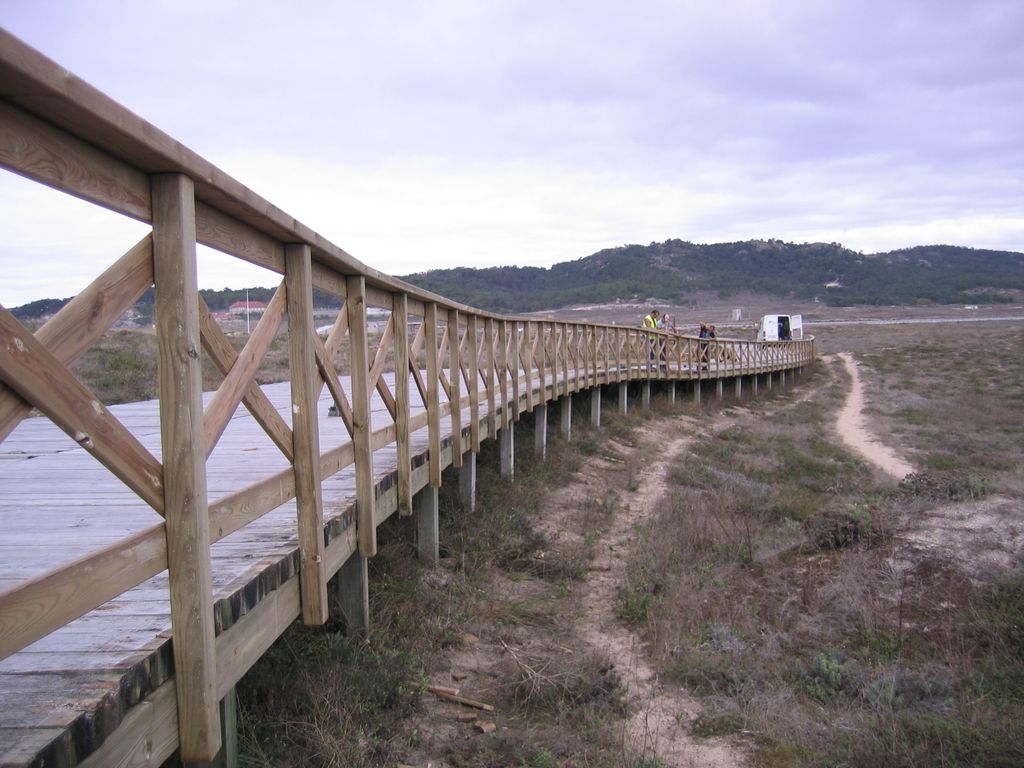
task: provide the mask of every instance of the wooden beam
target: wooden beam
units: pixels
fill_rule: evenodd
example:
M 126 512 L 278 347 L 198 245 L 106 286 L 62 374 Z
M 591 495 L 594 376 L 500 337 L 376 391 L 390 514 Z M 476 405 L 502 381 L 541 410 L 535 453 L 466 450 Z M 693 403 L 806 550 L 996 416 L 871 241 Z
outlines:
M 395 395 L 396 407 L 395 418 L 398 485 L 398 506 L 399 514 L 405 516 L 411 515 L 413 511 L 413 494 L 411 486 L 410 419 L 409 350 L 407 296 L 403 293 L 395 293 L 393 298 L 394 351 L 395 369 Z
M 508 338 L 507 321 L 501 319 L 497 324 L 497 357 L 498 395 L 501 405 L 501 429 L 505 429 L 511 422 L 511 417 L 508 390 Z
M 291 464 L 292 455 L 292 436 L 291 429 L 271 403 L 266 395 L 254 379 L 250 379 L 243 395 L 242 400 L 252 415 L 260 424 Z M 200 323 L 203 347 L 218 369 L 226 376 L 234 369 L 238 356 L 231 342 L 213 319 L 206 304 L 200 296 L 199 303 Z M 283 313 L 284 302 L 282 297 L 281 309 Z M 273 317 L 273 313 L 268 307 L 268 311 Z M 257 333 L 261 329 L 257 325 Z
M 459 469 L 462 465 L 462 415 L 460 383 L 462 377 L 461 340 L 459 330 L 459 311 L 451 308 L 448 312 L 448 329 L 450 356 L 449 362 L 450 380 L 450 387 L 449 400 L 451 407 L 452 466 Z
M 145 174 L 89 144 L 0 100 L 0 164 L 33 180 L 141 221 L 151 221 L 150 183 Z
M 520 322 L 512 321 L 510 372 L 512 379 L 512 397 L 513 401 L 512 416 L 518 423 L 521 411 L 520 404 L 521 372 L 522 368 L 521 361 L 521 356 L 523 340 L 520 331 Z
M 396 415 L 396 406 L 395 399 L 382 376 L 386 365 L 388 354 L 390 350 L 394 331 L 394 317 L 393 312 L 388 320 L 378 345 L 370 371 L 370 381 L 372 386 L 376 388 L 393 420 Z
M 82 383 L 76 378 L 5 308 L 0 307 L 0 377 L 26 401 L 37 407 L 82 447 L 94 456 L 160 514 L 164 514 L 165 506 L 161 465 Z
M 36 338 L 63 366 L 69 366 L 102 337 L 118 318 L 144 294 L 153 282 L 151 237 L 148 233 L 141 240 L 60 310 L 35 333 Z M 0 443 L 4 440 L 23 418 L 29 414 L 32 406 L 12 390 L 0 383 Z
M 543 405 L 546 404 L 548 399 L 546 389 L 547 364 L 546 362 L 548 358 L 546 350 L 546 324 L 542 321 L 537 324 L 537 330 L 538 334 L 535 342 L 535 346 L 537 350 L 537 363 L 539 378 L 539 404 Z
M 423 345 L 424 338 L 424 323 L 421 322 L 412 342 L 410 346 L 409 357 L 409 368 L 419 393 L 425 410 L 428 398 L 427 391 L 427 385 L 423 377 L 418 361 L 419 352 Z
M 209 205 L 197 201 L 196 210 L 197 242 L 201 243 L 248 262 L 262 267 L 278 274 L 284 274 L 284 247 L 281 242 L 226 214 Z
M 161 523 L 22 583 L 0 594 L 0 659 L 5 658 L 167 568 L 165 531 Z
M 353 443 L 355 459 L 358 531 L 361 556 L 369 558 L 377 553 L 376 528 L 374 519 L 373 464 L 371 441 L 371 422 L 367 332 L 366 325 L 366 285 L 364 276 L 354 275 L 347 278 L 348 297 L 346 304 L 348 315 L 353 422 Z
M 285 244 L 285 272 L 287 295 L 293 446 L 293 468 L 295 479 L 298 535 L 300 551 L 300 577 L 303 621 L 307 625 L 321 625 L 328 619 L 327 577 L 324 559 L 323 509 L 319 468 L 319 431 L 317 407 L 319 388 L 314 380 L 317 365 L 314 340 L 316 336 L 313 318 L 311 251 L 307 244 Z
M 199 302 L 200 325 L 204 348 L 217 360 L 231 359 L 223 381 L 214 394 L 204 413 L 205 455 L 209 457 L 240 402 L 247 398 L 256 406 L 252 413 L 262 425 L 262 417 L 267 419 L 272 428 L 268 432 L 272 439 L 282 436 L 279 426 L 284 423 L 275 409 L 265 410 L 270 403 L 255 382 L 255 375 L 281 324 L 286 308 L 285 289 L 281 284 L 240 354 L 235 354 L 233 347 L 221 331 L 201 296 Z M 225 343 L 230 352 L 218 345 L 219 340 Z M 290 439 L 286 455 L 291 458 Z M 291 430 L 287 428 L 287 435 L 291 438 Z
M 467 383 L 470 402 L 470 424 L 471 448 L 474 453 L 480 453 L 481 438 L 479 426 L 480 419 L 479 410 L 479 397 L 480 375 L 478 335 L 478 316 L 474 314 L 467 318 L 467 349 L 470 365 L 470 379 Z
M 441 484 L 441 470 L 440 453 L 441 449 L 440 416 L 439 369 L 438 352 L 438 307 L 436 303 L 430 302 L 425 305 L 424 311 L 423 326 L 425 335 L 427 376 L 427 399 L 426 406 L 428 415 L 429 479 L 432 487 L 439 488 Z
M 525 373 L 526 409 L 532 412 L 534 407 L 533 380 L 534 351 L 536 347 L 535 335 L 536 331 L 536 323 L 528 320 L 524 325 L 524 337 L 521 349 L 520 359 Z
M 316 368 L 320 376 L 321 381 L 325 383 L 332 396 L 338 409 L 341 418 L 350 436 L 354 434 L 352 407 L 332 362 L 333 358 L 318 335 L 314 335 L 313 342 L 315 352 Z M 317 399 L 322 388 L 317 386 Z
M 561 351 L 562 359 L 562 394 L 568 397 L 569 390 L 569 323 L 562 324 L 562 347 Z
M 496 404 L 495 371 L 496 366 L 495 355 L 495 320 L 488 316 L 485 320 L 484 337 L 484 346 L 487 354 L 486 377 L 485 381 L 488 405 L 488 435 L 491 439 L 497 436 L 497 417 Z
M 161 440 L 166 483 L 164 487 L 171 614 L 180 747 L 184 762 L 211 761 L 221 747 L 218 703 L 206 479 L 203 446 L 194 436 L 202 434 L 202 383 L 199 356 L 201 345 L 198 317 L 194 200 L 193 182 L 180 174 L 165 174 L 152 177 L 155 296 L 155 321 L 158 344 Z
M 448 354 L 448 348 L 449 330 L 446 322 L 443 329 L 440 333 L 439 341 L 438 360 L 438 373 L 441 389 L 444 393 L 446 398 L 450 399 L 451 395 L 450 382 L 449 384 L 447 373 L 444 367 L 444 363 Z M 440 308 L 438 314 L 440 315 Z

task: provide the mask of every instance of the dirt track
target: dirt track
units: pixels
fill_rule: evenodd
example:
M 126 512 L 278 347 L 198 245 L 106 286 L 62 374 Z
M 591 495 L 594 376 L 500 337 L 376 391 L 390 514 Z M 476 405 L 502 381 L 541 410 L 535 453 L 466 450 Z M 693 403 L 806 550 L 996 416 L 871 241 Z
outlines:
M 655 758 L 668 768 L 723 768 L 748 765 L 748 753 L 741 744 L 723 739 L 693 739 L 690 728 L 702 709 L 699 701 L 677 686 L 662 684 L 639 637 L 615 616 L 616 591 L 626 580 L 626 568 L 635 545 L 636 532 L 658 509 L 666 495 L 666 478 L 673 463 L 687 460 L 688 448 L 693 441 L 779 409 L 795 407 L 814 394 L 817 389 L 797 389 L 784 396 L 758 406 L 756 413 L 742 404 L 698 416 L 677 415 L 649 420 L 638 444 L 607 440 L 605 452 L 590 456 L 570 484 L 551 494 L 536 525 L 547 536 L 552 548 L 579 546 L 585 534 L 579 521 L 588 519 L 603 491 L 611 492 L 609 476 L 627 466 L 634 468 L 629 488 L 606 530 L 601 531 L 587 569 L 587 578 L 574 589 L 579 610 L 574 626 L 568 628 L 574 647 L 561 650 L 574 655 L 600 655 L 608 658 L 624 684 L 627 707 L 625 716 L 616 726 L 624 754 L 632 759 Z M 839 355 L 850 375 L 851 387 L 846 403 L 836 421 L 836 430 L 849 445 L 893 477 L 901 477 L 914 469 L 867 433 L 862 412 L 864 400 L 856 367 L 849 355 Z M 501 689 L 501 658 L 517 651 L 510 644 L 474 638 L 471 644 L 453 653 L 450 666 L 466 676 L 464 684 L 482 691 Z M 440 758 L 446 740 L 467 738 L 457 727 L 447 726 L 433 729 L 434 759 Z M 524 584 L 501 584 L 502 591 L 530 589 Z M 520 653 L 537 651 L 523 640 Z M 431 718 L 436 721 L 444 716 L 435 705 Z

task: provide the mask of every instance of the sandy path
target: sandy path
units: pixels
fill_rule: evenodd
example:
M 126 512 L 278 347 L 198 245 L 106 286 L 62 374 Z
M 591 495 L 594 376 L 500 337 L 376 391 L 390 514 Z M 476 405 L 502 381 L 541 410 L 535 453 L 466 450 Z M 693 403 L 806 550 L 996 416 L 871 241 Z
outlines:
M 914 472 L 914 468 L 891 449 L 878 441 L 867 429 L 862 411 L 864 407 L 864 395 L 857 364 L 850 353 L 843 352 L 836 355 L 842 361 L 851 380 L 851 389 L 837 420 L 837 430 L 845 443 L 875 466 L 897 479 L 902 479 L 908 474 Z
M 641 467 L 635 490 L 629 495 L 627 505 L 615 517 L 611 527 L 597 546 L 587 579 L 581 590 L 581 618 L 578 625 L 580 642 L 613 660 L 623 679 L 629 704 L 627 718 L 622 725 L 624 747 L 636 759 L 656 757 L 667 768 L 723 768 L 742 765 L 745 761 L 741 752 L 723 740 L 710 739 L 697 742 L 688 734 L 691 721 L 702 710 L 699 702 L 679 688 L 661 683 L 636 634 L 619 622 L 614 611 L 617 588 L 625 582 L 627 561 L 635 545 L 636 532 L 655 512 L 666 492 L 665 478 L 672 463 L 679 460 L 693 438 L 697 425 L 692 419 L 678 417 L 653 422 L 644 440 L 660 447 L 657 452 L 641 448 L 637 450 L 650 457 Z

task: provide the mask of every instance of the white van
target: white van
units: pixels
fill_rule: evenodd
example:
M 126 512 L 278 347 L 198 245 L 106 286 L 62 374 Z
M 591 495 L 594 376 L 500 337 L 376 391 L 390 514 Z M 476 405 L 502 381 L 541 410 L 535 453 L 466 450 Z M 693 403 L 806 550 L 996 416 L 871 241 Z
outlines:
M 757 341 L 801 340 L 803 335 L 802 315 L 765 315 L 761 319 L 757 335 Z

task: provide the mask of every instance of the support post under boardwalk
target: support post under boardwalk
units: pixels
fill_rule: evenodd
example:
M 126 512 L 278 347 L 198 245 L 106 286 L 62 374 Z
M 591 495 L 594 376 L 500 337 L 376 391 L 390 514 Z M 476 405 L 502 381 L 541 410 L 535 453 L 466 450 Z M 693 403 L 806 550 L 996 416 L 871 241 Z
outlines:
M 313 339 L 315 331 L 313 319 L 311 249 L 307 244 L 288 244 L 285 248 L 285 276 L 287 292 L 289 346 L 292 408 L 293 470 L 296 491 L 297 525 L 300 550 L 300 573 L 301 607 L 303 622 L 308 625 L 324 624 L 329 616 L 323 523 L 323 511 L 319 465 L 319 436 L 317 406 L 318 389 L 313 378 L 317 369 Z
M 723 388 L 724 384 L 722 378 L 718 378 L 716 381 L 716 394 L 717 400 L 721 401 L 723 398 Z
M 698 379 L 693 381 L 693 402 L 697 404 L 701 404 L 701 381 Z
M 759 374 L 754 373 L 752 377 L 752 393 L 755 398 L 758 394 L 759 378 Z
M 196 763 L 189 763 L 187 768 L 238 768 L 239 764 L 238 733 L 238 700 L 236 688 L 232 687 L 219 705 L 221 721 L 221 728 L 222 748 L 213 760 Z
M 215 757 L 221 746 L 213 609 L 205 446 L 197 436 L 204 435 L 197 280 L 194 187 L 190 179 L 177 173 L 151 177 L 155 292 L 155 322 L 157 331 L 160 422 L 164 483 L 165 522 L 180 754 L 184 762 L 208 761 Z
M 676 403 L 676 382 L 677 381 L 673 380 L 668 383 L 668 396 L 671 403 Z
M 601 424 L 601 387 L 596 385 L 591 390 L 591 422 L 592 426 L 599 428 Z
M 781 370 L 780 373 L 780 387 L 785 389 L 786 381 L 786 370 Z
M 471 512 L 475 511 L 476 503 L 476 470 L 477 454 L 472 451 L 467 451 L 463 458 L 463 464 L 459 471 L 459 496 L 461 500 Z
M 628 383 L 624 381 L 620 381 L 618 385 L 619 403 L 619 412 L 624 415 L 628 413 Z
M 514 479 L 514 431 L 510 426 L 506 426 L 499 431 L 500 455 L 500 475 L 510 479 Z
M 772 383 L 773 373 L 769 371 L 766 375 L 766 389 L 771 392 L 772 387 Z
M 418 557 L 423 562 L 430 565 L 436 565 L 439 560 L 439 526 L 438 503 L 438 489 L 428 485 L 415 495 L 414 504 L 416 519 L 416 541 Z
M 735 378 L 735 399 L 740 400 L 742 396 L 742 375 L 737 375 Z
M 542 461 L 546 456 L 547 428 L 547 413 L 548 409 L 546 403 L 541 403 L 534 408 L 534 444 L 535 454 L 541 457 Z
M 338 571 L 337 582 L 341 611 L 344 619 L 347 636 L 367 637 L 369 630 L 368 569 L 368 560 L 355 550 Z
M 365 278 L 360 275 L 347 277 L 347 297 L 345 306 L 348 313 L 350 348 L 350 377 L 352 402 L 353 436 L 357 505 L 357 530 L 360 553 L 364 558 L 374 556 L 377 550 L 376 531 L 374 515 L 373 467 L 372 462 L 370 396 L 366 318 L 366 293 Z
M 648 379 L 642 382 L 641 389 L 641 404 L 643 410 L 649 410 L 651 402 L 651 383 Z
M 572 399 L 571 395 L 564 395 L 561 399 L 560 428 L 562 437 L 567 441 L 571 441 L 572 423 Z

